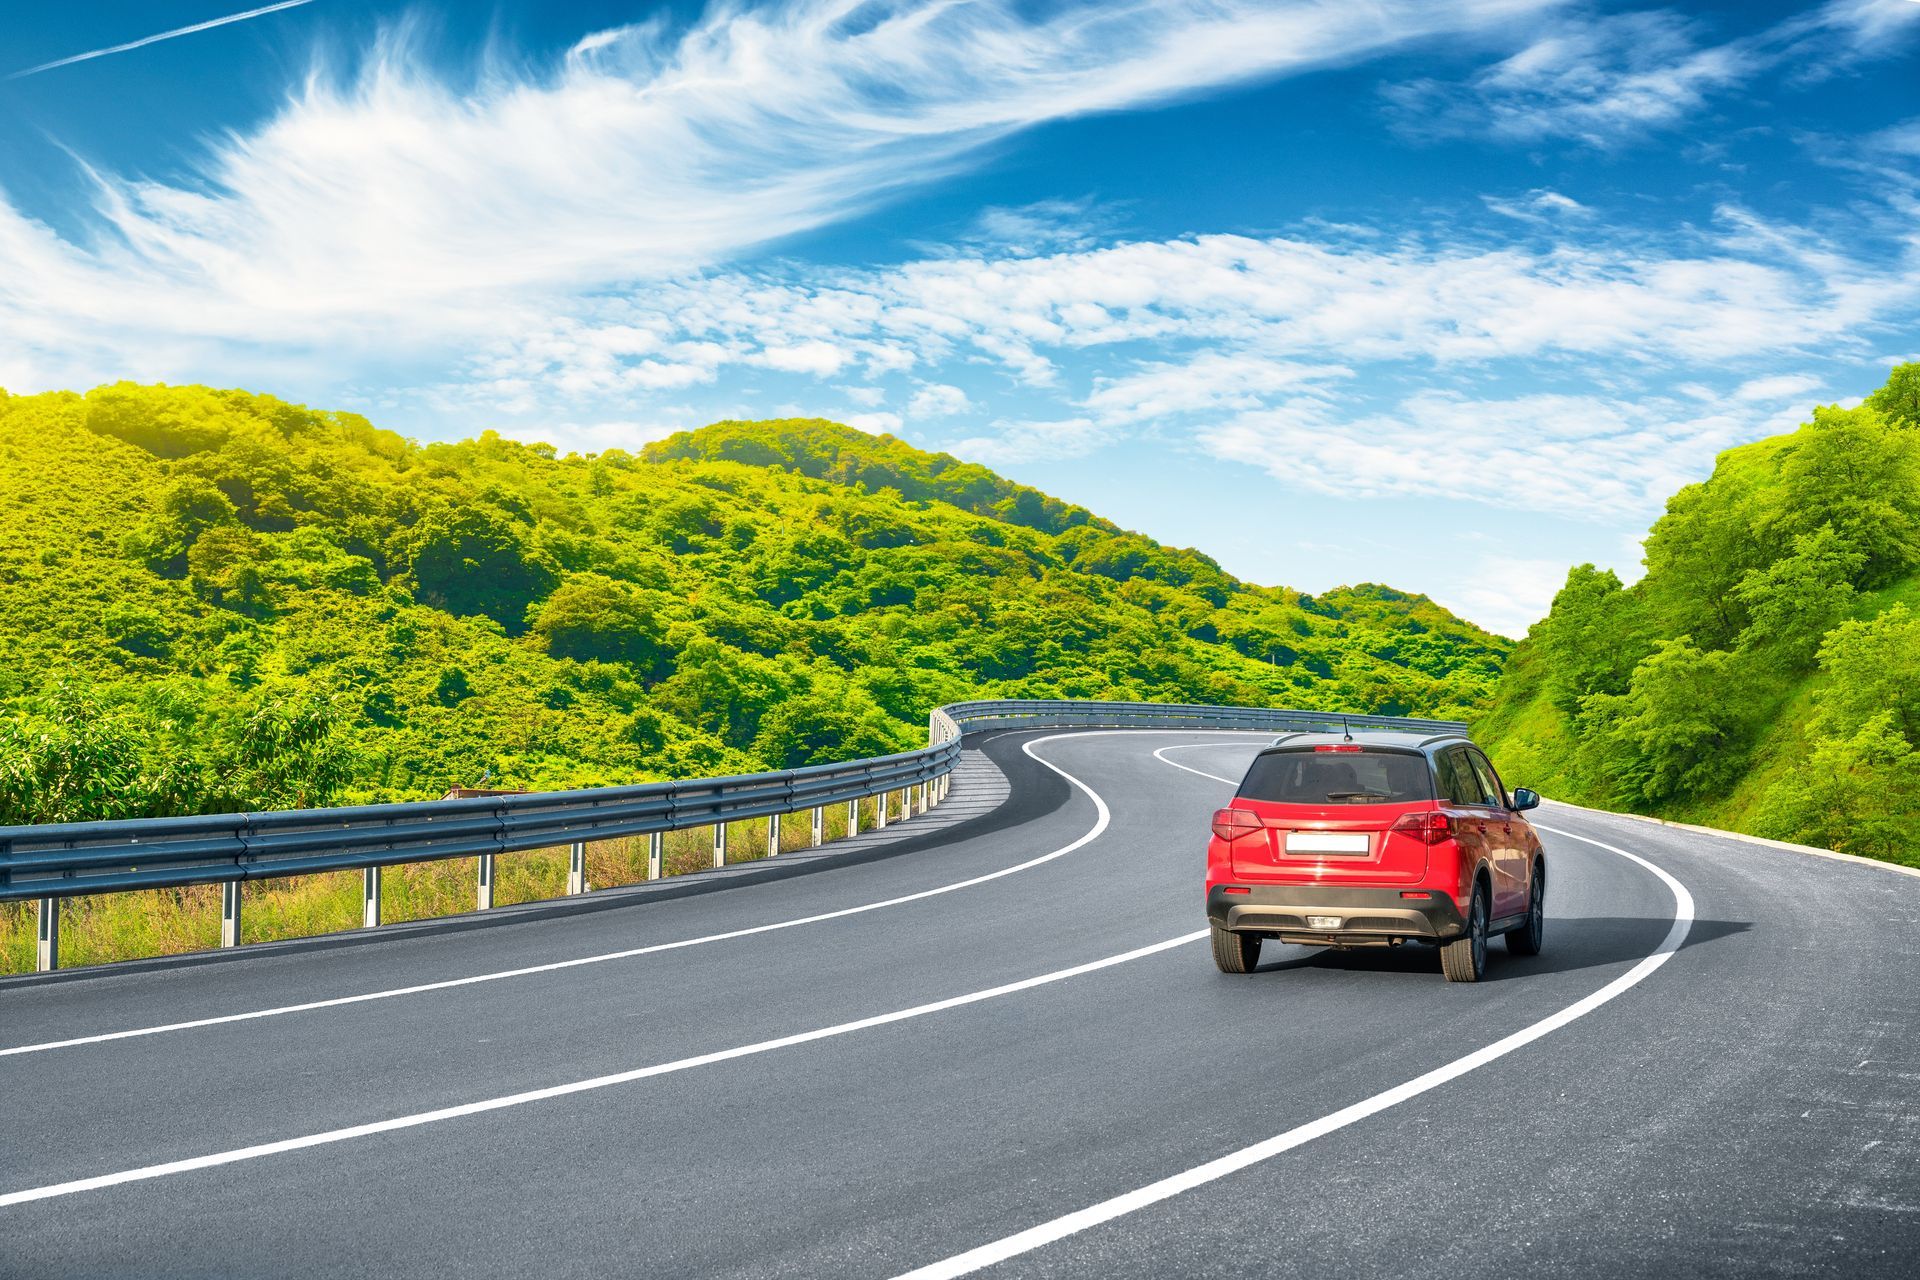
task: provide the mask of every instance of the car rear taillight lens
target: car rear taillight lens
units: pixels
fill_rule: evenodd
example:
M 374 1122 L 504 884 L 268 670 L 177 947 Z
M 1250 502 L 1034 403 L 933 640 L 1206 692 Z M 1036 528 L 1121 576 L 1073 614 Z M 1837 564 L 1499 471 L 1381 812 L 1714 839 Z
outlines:
M 1442 812 L 1431 811 L 1406 813 L 1392 827 L 1393 832 L 1411 836 L 1429 845 L 1435 845 L 1454 837 L 1450 816 Z
M 1218 838 L 1230 842 L 1260 831 L 1263 825 L 1257 815 L 1248 811 L 1230 808 L 1217 810 L 1212 821 L 1212 831 Z
M 1323 744 L 1313 747 L 1315 752 L 1327 752 L 1360 753 L 1363 749 L 1360 745 L 1338 744 Z

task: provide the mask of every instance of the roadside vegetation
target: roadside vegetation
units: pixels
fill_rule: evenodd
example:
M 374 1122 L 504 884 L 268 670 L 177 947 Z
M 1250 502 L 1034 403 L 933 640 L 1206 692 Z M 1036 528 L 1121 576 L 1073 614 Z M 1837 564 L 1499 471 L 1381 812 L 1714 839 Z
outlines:
M 459 784 L 548 789 L 785 767 L 922 745 L 929 708 L 973 696 L 1077 697 L 1325 707 L 1462 718 L 1485 706 L 1509 646 L 1417 596 L 1370 584 L 1313 595 L 1240 583 L 1199 552 L 1166 547 L 977 466 L 822 420 L 716 424 L 633 451 L 580 456 L 487 433 L 462 443 L 420 445 L 361 419 L 236 390 L 120 384 L 89 392 L 0 397 L 0 824 L 426 799 Z M 338 911 L 310 903 L 254 912 L 250 921 L 332 919 Z M 12 956 L 32 922 L 18 906 L 0 916 L 0 951 Z M 329 893 L 319 876 L 288 892 Z M 116 933 L 73 924 L 67 938 Z
M 1676 493 L 1646 540 L 1646 575 L 1630 587 L 1588 564 L 1573 568 L 1548 617 L 1534 626 L 1510 660 L 1479 731 L 1513 779 L 1576 802 L 1692 821 L 1920 866 L 1920 364 L 1905 364 L 1857 408 L 1822 407 L 1797 431 L 1726 451 L 1709 479 Z

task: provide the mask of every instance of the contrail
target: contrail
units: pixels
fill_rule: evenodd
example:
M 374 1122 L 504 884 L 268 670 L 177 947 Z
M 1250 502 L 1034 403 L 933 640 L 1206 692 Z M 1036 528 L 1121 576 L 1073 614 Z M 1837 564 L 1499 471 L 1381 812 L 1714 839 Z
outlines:
M 52 61 L 11 73 L 6 79 L 16 79 L 80 62 L 132 50 L 158 42 L 207 30 L 312 3 L 314 0 L 281 0 L 279 2 L 159 33 L 121 44 L 86 52 Z

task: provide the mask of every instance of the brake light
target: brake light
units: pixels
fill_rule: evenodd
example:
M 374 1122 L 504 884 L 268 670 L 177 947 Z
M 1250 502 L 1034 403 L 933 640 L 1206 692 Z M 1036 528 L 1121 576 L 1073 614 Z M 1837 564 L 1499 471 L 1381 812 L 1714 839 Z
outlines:
M 1392 831 L 1414 837 L 1429 845 L 1435 845 L 1452 838 L 1454 834 L 1450 817 L 1446 813 L 1437 811 L 1420 811 L 1405 814 L 1392 826 Z
M 1220 839 L 1230 842 L 1262 830 L 1262 824 L 1257 815 L 1249 811 L 1227 808 L 1216 811 L 1212 821 L 1212 832 Z
M 1358 753 L 1364 749 L 1359 745 L 1339 744 L 1323 744 L 1314 746 L 1315 752 L 1345 752 Z

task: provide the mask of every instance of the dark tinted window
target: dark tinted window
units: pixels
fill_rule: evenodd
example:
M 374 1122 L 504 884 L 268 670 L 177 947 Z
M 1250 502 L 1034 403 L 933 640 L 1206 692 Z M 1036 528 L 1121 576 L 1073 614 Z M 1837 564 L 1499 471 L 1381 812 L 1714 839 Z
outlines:
M 1456 747 L 1446 751 L 1437 760 L 1438 781 L 1442 797 L 1452 803 L 1471 805 L 1487 804 L 1486 794 L 1466 758 L 1465 749 Z
M 1490 802 L 1505 807 L 1509 804 L 1501 783 L 1487 758 L 1477 751 L 1469 751 L 1469 756 L 1482 786 L 1491 798 Z
M 1383 751 L 1333 752 L 1306 748 L 1267 753 L 1256 758 L 1238 792 L 1240 798 L 1301 805 L 1378 804 L 1433 800 L 1434 796 L 1427 761 L 1422 755 Z

